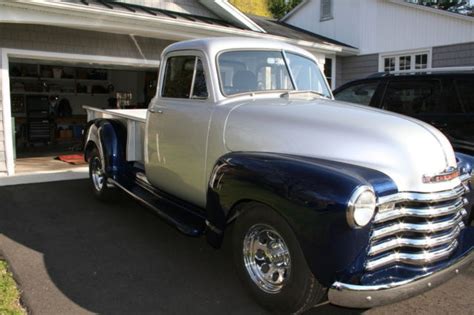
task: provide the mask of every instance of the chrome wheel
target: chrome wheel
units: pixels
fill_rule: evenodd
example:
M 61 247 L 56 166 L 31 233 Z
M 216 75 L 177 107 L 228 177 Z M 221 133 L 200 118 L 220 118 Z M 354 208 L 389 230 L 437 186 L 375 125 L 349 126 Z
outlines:
M 250 228 L 245 236 L 243 244 L 243 254 L 245 266 L 249 275 L 255 284 L 263 291 L 269 293 L 277 293 L 281 291 L 290 276 L 291 266 L 290 252 L 282 237 L 272 227 L 262 224 L 256 224 Z
M 104 173 L 102 169 L 102 165 L 99 157 L 95 156 L 91 162 L 91 177 L 94 187 L 96 191 L 101 191 L 104 185 L 105 179 Z

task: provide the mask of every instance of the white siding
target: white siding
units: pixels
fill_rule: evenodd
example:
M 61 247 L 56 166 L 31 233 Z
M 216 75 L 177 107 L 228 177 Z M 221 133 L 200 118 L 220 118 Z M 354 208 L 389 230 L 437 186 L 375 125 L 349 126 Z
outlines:
M 409 50 L 474 41 L 474 19 L 469 20 L 438 13 L 423 8 L 421 9 L 395 3 L 388 0 L 333 0 L 334 19 L 327 21 L 319 21 L 320 0 L 312 0 L 289 17 L 286 22 L 305 29 L 359 48 L 361 54 L 379 53 L 405 50 Z
M 358 15 L 352 12 L 359 12 L 360 3 L 359 1 L 349 0 L 333 0 L 333 13 L 334 19 L 324 21 L 320 22 L 320 11 L 321 7 L 320 0 L 309 0 L 303 7 L 288 18 L 285 22 L 287 23 L 316 33 L 342 42 L 356 47 L 359 42 L 357 34 L 359 33 Z

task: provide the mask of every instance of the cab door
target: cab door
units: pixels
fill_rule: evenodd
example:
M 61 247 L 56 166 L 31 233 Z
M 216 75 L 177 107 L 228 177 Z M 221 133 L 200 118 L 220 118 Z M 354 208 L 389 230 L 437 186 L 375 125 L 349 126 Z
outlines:
M 206 200 L 206 190 L 204 177 L 207 146 L 208 127 L 214 103 L 208 92 L 209 75 L 207 70 L 208 65 L 203 55 L 195 51 L 183 51 L 168 55 L 165 60 L 165 65 L 161 70 L 161 88 L 157 96 L 149 106 L 147 124 L 145 164 L 147 178 L 153 185 L 168 193 L 204 208 Z

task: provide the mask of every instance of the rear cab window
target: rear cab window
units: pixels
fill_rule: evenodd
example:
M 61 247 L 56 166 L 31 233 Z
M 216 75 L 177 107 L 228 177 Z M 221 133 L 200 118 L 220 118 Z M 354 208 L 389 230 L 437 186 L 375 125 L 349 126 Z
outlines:
M 207 99 L 208 93 L 204 69 L 201 58 L 194 56 L 174 56 L 168 58 L 166 65 L 161 96 L 168 98 L 195 99 Z

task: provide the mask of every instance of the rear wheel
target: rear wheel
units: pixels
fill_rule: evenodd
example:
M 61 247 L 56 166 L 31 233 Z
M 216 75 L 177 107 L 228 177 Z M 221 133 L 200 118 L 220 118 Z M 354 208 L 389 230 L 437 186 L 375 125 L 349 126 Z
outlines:
M 104 167 L 103 167 L 101 158 L 97 148 L 94 148 L 90 154 L 89 161 L 89 173 L 90 183 L 95 196 L 100 200 L 107 201 L 111 199 L 112 195 L 112 188 L 108 186 L 107 181 L 107 177 L 104 171 Z
M 325 295 L 325 288 L 319 284 L 309 269 L 301 249 L 294 233 L 285 220 L 269 207 L 256 203 L 251 203 L 244 208 L 244 212 L 239 216 L 233 229 L 233 237 L 232 244 L 235 264 L 240 278 L 254 298 L 264 307 L 274 312 L 285 313 L 300 313 L 312 307 L 322 300 Z

